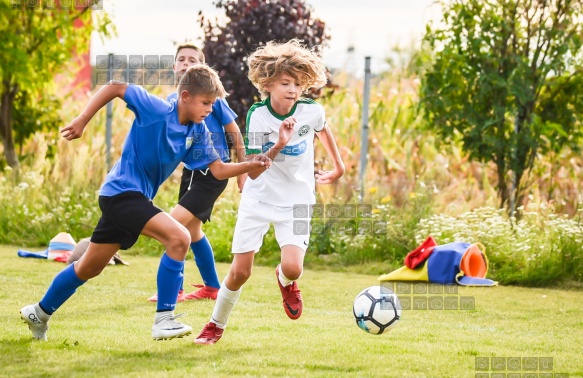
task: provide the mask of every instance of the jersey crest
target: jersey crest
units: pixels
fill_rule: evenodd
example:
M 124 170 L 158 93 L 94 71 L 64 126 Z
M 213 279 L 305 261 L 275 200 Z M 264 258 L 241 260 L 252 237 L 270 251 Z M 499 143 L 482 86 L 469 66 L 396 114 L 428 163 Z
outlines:
M 301 126 L 298 132 L 298 133 L 300 137 L 305 135 L 309 132 L 310 128 L 308 125 L 303 125 L 305 126 Z

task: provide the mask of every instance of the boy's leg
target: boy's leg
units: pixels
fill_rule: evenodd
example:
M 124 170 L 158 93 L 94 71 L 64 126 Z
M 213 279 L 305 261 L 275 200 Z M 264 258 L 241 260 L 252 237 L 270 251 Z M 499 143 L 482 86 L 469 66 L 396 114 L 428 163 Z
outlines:
M 190 245 L 200 274 L 203 280 L 204 286 L 200 289 L 194 292 L 185 295 L 185 299 L 216 299 L 220 285 L 215 263 L 212 247 L 202 229 L 203 222 L 190 211 L 186 208 L 179 204 L 172 210 L 171 215 L 188 229 L 193 241 Z M 183 202 L 186 206 L 190 206 L 187 200 L 195 193 L 188 192 Z
M 178 193 L 178 200 L 183 197 L 186 193 L 191 182 L 192 172 L 189 168 L 184 167 L 182 170 L 182 176 L 180 182 L 180 189 Z M 184 278 L 180 284 L 180 288 L 178 291 L 178 302 L 182 302 L 186 299 L 184 293 Z M 148 299 L 149 302 L 158 302 L 158 294 L 155 294 Z M 184 276 L 184 267 L 182 270 L 182 276 Z
M 303 267 L 305 252 L 302 248 L 294 245 L 284 245 L 281 249 L 281 258 L 280 271 L 283 275 L 286 280 L 280 283 L 285 286 L 289 285 L 292 282 L 298 280 L 301 276 L 303 272 Z
M 254 252 L 249 252 L 235 254 L 230 270 L 219 290 L 216 302 L 210 322 L 206 324 L 201 332 L 194 342 L 198 344 L 214 344 L 220 339 L 228 321 L 230 315 L 240 296 L 243 285 L 251 275 L 254 257 Z
M 157 340 L 176 338 L 190 334 L 192 327 L 177 322 L 173 311 L 176 305 L 178 294 L 183 278 L 184 261 L 190 241 L 190 237 L 187 230 L 168 214 L 163 212 L 157 214 L 148 221 L 142 230 L 142 234 L 153 238 L 159 241 L 166 247 L 166 251 L 162 257 L 160 263 L 157 278 L 158 292 L 157 311 L 154 324 L 152 328 L 152 337 Z
M 219 290 L 214 310 L 210 321 L 195 340 L 196 344 L 214 344 L 220 339 L 229 316 L 240 295 L 242 285 L 247 281 L 251 274 L 255 252 L 260 249 L 263 239 L 269 228 L 269 209 L 264 209 L 259 201 L 253 199 L 243 195 L 239 205 L 237 221 L 234 231 L 232 249 L 234 257 L 229 272 Z
M 301 247 L 289 244 L 282 246 L 281 252 L 281 263 L 276 269 L 276 275 L 283 300 L 283 307 L 288 317 L 293 320 L 297 319 L 302 315 L 303 304 L 300 290 L 296 281 L 300 278 L 303 271 L 303 264 L 305 252 Z
M 180 185 L 179 203 L 170 214 L 190 231 L 192 241 L 191 245 L 195 258 L 196 263 L 204 283 L 203 287 L 195 292 L 184 295 L 184 299 L 215 299 L 220 285 L 214 259 L 212 248 L 202 230 L 202 224 L 210 219 L 214 204 L 228 184 L 228 180 L 217 180 L 208 169 L 204 171 L 197 170 L 191 171 L 184 167 Z
M 191 250 L 193 251 L 195 262 L 203 281 L 203 285 L 192 285 L 200 288 L 192 293 L 185 294 L 185 300 L 194 300 L 207 299 L 216 300 L 220 285 L 213 252 L 212 247 L 207 237 L 203 234 L 201 239 L 190 244 Z
M 278 283 L 282 296 L 282 304 L 288 317 L 293 320 L 297 319 L 301 316 L 303 307 L 302 297 L 297 282 L 303 271 L 303 265 L 305 253 L 308 247 L 310 237 L 309 228 L 309 219 L 297 224 L 294 217 L 293 208 L 278 208 L 274 210 L 274 215 L 276 219 L 274 223 L 275 235 L 278 242 L 281 248 L 281 263 L 276 269 L 276 274 Z
M 158 299 L 156 312 L 173 311 L 175 308 L 179 289 L 183 279 L 184 260 L 181 261 L 170 258 L 167 253 L 164 253 L 161 258 L 157 274 Z
M 184 288 L 183 286 L 184 280 L 182 280 L 179 290 L 177 300 L 177 302 L 182 302 L 186 300 L 186 295 L 184 292 Z M 148 301 L 151 302 L 156 303 L 158 300 L 158 295 L 157 293 L 148 298 Z M 184 277 L 184 266 L 182 270 L 182 274 Z
M 32 332 L 35 339 L 46 340 L 46 333 L 48 329 L 48 322 L 52 314 L 66 301 L 75 293 L 77 288 L 82 285 L 88 280 L 100 274 L 107 265 L 112 256 L 119 250 L 120 244 L 98 244 L 90 243 L 88 250 L 79 261 L 68 266 L 56 275 L 44 296 L 39 303 L 27 306 L 20 310 L 22 319 L 27 323 Z

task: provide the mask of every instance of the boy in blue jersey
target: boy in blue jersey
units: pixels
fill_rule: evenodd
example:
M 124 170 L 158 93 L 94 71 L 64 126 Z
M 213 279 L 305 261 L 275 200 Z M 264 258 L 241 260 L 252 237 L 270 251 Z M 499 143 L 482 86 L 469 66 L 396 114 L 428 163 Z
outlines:
M 318 88 L 326 85 L 326 71 L 321 58 L 301 45 L 296 39 L 283 44 L 270 42 L 256 50 L 248 59 L 249 69 L 248 77 L 261 93 L 264 100 L 253 105 L 247 114 L 247 154 L 263 154 L 273 159 L 270 170 L 260 169 L 249 172 L 249 179 L 245 184 L 239 206 L 232 246 L 233 260 L 229 271 L 220 288 L 211 318 L 194 341 L 198 344 L 214 344 L 221 338 L 229 317 L 241 293 L 242 287 L 250 277 L 255 253 L 259 252 L 265 235 L 273 223 L 276 238 L 281 250 L 281 262 L 275 269 L 276 278 L 282 297 L 282 305 L 287 316 L 291 319 L 297 319 L 302 315 L 303 301 L 297 282 L 303 271 L 303 264 L 310 237 L 309 225 L 311 216 L 307 210 L 315 201 L 315 182 L 322 184 L 332 183 L 343 175 L 345 168 L 331 131 L 326 122 L 324 108 L 312 100 L 301 98 L 301 94 L 310 87 Z M 320 171 L 314 175 L 314 136 L 321 141 L 333 165 L 333 171 Z M 305 213 L 298 217 L 295 210 L 305 208 Z
M 180 187 L 178 205 L 171 211 L 171 215 L 189 230 L 192 240 L 190 245 L 194 255 L 195 261 L 203 281 L 203 285 L 193 285 L 201 288 L 191 293 L 185 293 L 182 286 L 179 292 L 178 301 L 206 299 L 216 299 L 220 284 L 216 269 L 212 247 L 202 229 L 202 224 L 210 220 L 211 213 L 215 202 L 225 189 L 228 183 L 228 179 L 220 180 L 214 177 L 207 165 L 193 167 L 186 165 L 183 170 Z M 228 140 L 232 141 L 239 162 L 245 161 L 245 148 L 239 128 L 235 121 L 237 115 L 229 106 L 225 99 L 219 98 L 213 105 L 212 113 L 205 119 L 205 123 L 212 136 L 213 145 L 223 162 L 231 162 Z M 179 81 L 188 68 L 194 64 L 205 63 L 205 57 L 203 52 L 193 44 L 186 43 L 178 46 L 175 55 L 174 72 Z M 238 185 L 241 192 L 247 174 L 238 175 Z M 167 98 L 168 102 L 177 98 L 177 92 L 173 92 Z M 156 302 L 158 298 L 157 294 L 150 297 L 149 301 Z
M 170 102 L 155 97 L 139 86 L 111 82 L 99 90 L 91 99 L 83 112 L 61 131 L 64 138 L 71 140 L 81 137 L 86 126 L 99 109 L 116 97 L 123 99 L 136 116 L 124 144 L 121 156 L 107 176 L 100 191 L 99 202 L 102 215 L 92 235 L 88 249 L 80 260 L 61 271 L 54 279 L 39 303 L 23 307 L 20 311 L 22 319 L 27 323 L 35 339 L 46 340 L 49 317 L 88 280 L 99 275 L 114 254 L 120 249 L 128 249 L 135 243 L 140 234 L 156 239 L 164 245 L 166 250 L 161 259 L 157 276 L 159 298 L 151 337 L 157 340 L 183 337 L 191 332 L 191 327 L 178 322 L 174 313 L 179 288 L 182 282 L 184 261 L 191 240 L 188 230 L 168 214 L 153 205 L 152 201 L 160 186 L 181 162 L 194 166 L 206 164 L 217 178 L 226 179 L 267 165 L 271 162 L 264 156 L 245 163 L 223 163 L 214 149 L 203 120 L 211 113 L 213 101 L 224 96 L 225 92 L 216 71 L 200 63 L 186 71 L 178 86 L 178 100 Z

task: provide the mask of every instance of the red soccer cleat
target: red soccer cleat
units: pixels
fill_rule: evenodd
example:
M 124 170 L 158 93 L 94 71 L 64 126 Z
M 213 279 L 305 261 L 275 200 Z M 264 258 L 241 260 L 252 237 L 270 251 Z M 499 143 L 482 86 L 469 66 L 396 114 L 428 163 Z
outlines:
M 301 316 L 302 312 L 302 297 L 296 281 L 289 285 L 285 287 L 280 283 L 279 278 L 279 273 L 280 265 L 278 265 L 275 271 L 276 277 L 283 299 L 283 306 L 286 313 L 289 318 L 293 320 L 297 319 Z
M 219 341 L 222 336 L 224 329 L 217 327 L 215 323 L 209 321 L 203 328 L 201 332 L 194 341 L 195 344 L 206 345 L 210 345 L 214 344 Z
M 184 290 L 180 290 L 178 294 L 177 301 L 177 302 L 181 302 L 185 301 L 186 297 Z M 150 302 L 157 302 L 158 298 L 158 295 L 156 294 L 147 299 Z
M 189 293 L 184 296 L 185 300 L 196 300 L 207 299 L 216 300 L 218 293 L 219 289 L 212 287 L 199 284 L 192 284 L 190 285 L 200 289 L 195 291 L 196 292 Z

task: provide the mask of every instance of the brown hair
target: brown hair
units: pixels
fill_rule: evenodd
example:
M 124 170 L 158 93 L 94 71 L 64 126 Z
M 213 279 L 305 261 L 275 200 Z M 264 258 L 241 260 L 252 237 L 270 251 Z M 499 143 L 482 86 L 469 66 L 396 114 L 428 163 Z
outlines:
M 261 47 L 251 54 L 248 59 L 249 71 L 248 77 L 256 88 L 259 90 L 263 97 L 267 97 L 266 86 L 278 78 L 282 73 L 286 73 L 298 81 L 301 87 L 305 90 L 312 87 L 319 88 L 324 86 L 327 82 L 326 71 L 323 61 L 315 52 L 302 45 L 300 40 L 293 39 L 285 43 L 277 43 L 272 41 Z
M 179 94 L 186 89 L 191 95 L 206 95 L 213 96 L 217 98 L 223 98 L 226 96 L 226 92 L 221 82 L 218 74 L 214 69 L 203 63 L 199 63 L 189 67 L 181 78 L 178 85 L 178 92 Z
M 192 43 L 188 42 L 186 42 L 178 45 L 175 54 L 175 59 L 174 61 L 176 62 L 178 55 L 179 52 L 183 49 L 188 48 L 193 49 L 198 53 L 200 62 L 205 64 L 205 56 L 201 48 L 200 48 Z

